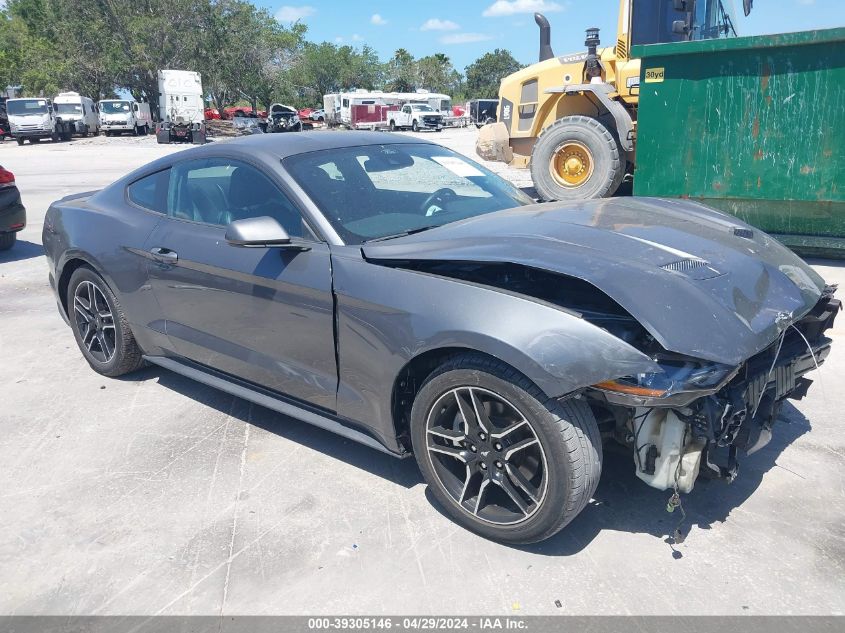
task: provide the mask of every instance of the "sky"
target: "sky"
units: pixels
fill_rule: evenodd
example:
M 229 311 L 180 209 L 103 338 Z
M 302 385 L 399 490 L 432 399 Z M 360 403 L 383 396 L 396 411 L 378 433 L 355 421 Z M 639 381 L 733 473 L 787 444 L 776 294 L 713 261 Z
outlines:
M 552 46 L 556 54 L 574 53 L 583 50 L 584 30 L 588 27 L 599 27 L 604 45 L 615 41 L 619 0 L 409 0 L 379 0 L 360 2 L 348 0 L 253 0 L 257 5 L 266 7 L 284 24 L 299 20 L 308 25 L 308 40 L 329 41 L 356 46 L 368 44 L 385 60 L 398 48 L 404 47 L 417 57 L 442 52 L 449 56 L 456 68 L 460 71 L 486 52 L 499 48 L 509 49 L 519 61 L 527 64 L 536 61 L 538 50 L 538 29 L 533 20 L 533 11 L 541 11 L 549 19 L 552 29 Z M 736 6 L 737 29 L 742 36 L 845 26 L 845 0 L 755 0 L 752 14 L 747 19 L 742 13 L 741 0 L 733 0 Z

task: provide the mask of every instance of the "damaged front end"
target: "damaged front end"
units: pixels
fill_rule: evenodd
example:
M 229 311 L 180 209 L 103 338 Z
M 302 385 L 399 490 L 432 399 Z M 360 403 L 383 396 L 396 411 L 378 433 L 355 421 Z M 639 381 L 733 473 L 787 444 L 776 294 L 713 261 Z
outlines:
M 801 400 L 812 382 L 804 375 L 822 364 L 830 352 L 831 340 L 825 336 L 841 307 L 839 300 L 833 298 L 835 287 L 827 287 L 812 310 L 796 322 L 781 321 L 782 333 L 772 344 L 736 367 L 665 354 L 655 354 L 663 372 L 625 377 L 596 384 L 586 394 L 602 426 L 603 434 L 633 449 L 636 476 L 656 489 L 687 493 L 692 490 L 699 474 L 731 482 L 737 474 L 739 453 L 751 454 L 768 444 L 782 404 L 787 399 Z

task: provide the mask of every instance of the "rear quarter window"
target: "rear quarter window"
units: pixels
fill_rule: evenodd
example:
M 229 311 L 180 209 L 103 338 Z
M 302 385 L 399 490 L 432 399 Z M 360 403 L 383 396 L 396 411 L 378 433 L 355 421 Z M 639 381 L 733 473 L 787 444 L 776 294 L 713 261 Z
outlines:
M 167 197 L 170 173 L 170 169 L 166 169 L 140 179 L 130 184 L 127 188 L 127 197 L 134 204 L 147 210 L 159 213 L 166 214 L 167 210 Z

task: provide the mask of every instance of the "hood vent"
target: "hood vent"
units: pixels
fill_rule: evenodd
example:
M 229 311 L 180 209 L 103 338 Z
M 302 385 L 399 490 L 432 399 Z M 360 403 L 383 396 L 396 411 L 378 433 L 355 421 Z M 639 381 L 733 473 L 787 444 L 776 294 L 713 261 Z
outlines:
M 710 264 L 706 260 L 695 258 L 688 258 L 662 265 L 661 268 L 668 271 L 686 273 L 701 268 L 706 267 Z
M 735 227 L 733 230 L 734 235 L 746 239 L 753 239 L 754 234 L 752 230 L 747 228 Z

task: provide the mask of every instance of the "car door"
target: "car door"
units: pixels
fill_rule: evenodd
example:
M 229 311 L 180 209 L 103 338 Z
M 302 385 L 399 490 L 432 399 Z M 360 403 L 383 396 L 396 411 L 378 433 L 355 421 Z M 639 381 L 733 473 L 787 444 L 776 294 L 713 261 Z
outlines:
M 174 350 L 180 355 L 201 364 L 333 411 L 337 384 L 329 245 L 317 240 L 297 208 L 274 180 L 253 164 L 219 157 L 180 162 L 172 167 L 167 202 L 168 213 L 147 241 L 151 258 L 149 279 L 164 316 L 166 332 Z M 307 241 L 308 251 L 277 248 L 245 248 L 229 245 L 224 238 L 226 224 L 234 220 L 271 215 L 293 236 Z

